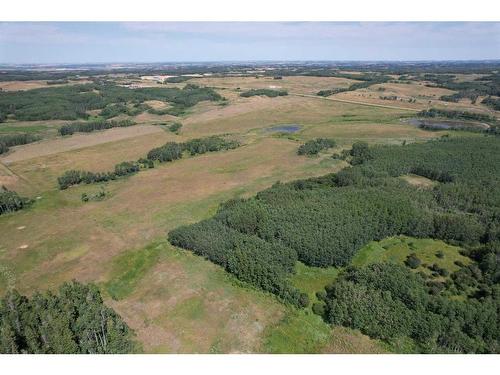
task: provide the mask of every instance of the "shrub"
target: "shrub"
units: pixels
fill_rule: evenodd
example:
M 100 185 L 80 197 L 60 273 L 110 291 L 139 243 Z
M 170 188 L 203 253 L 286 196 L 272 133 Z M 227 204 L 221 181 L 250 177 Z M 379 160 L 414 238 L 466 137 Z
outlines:
M 351 163 L 352 165 L 356 165 L 361 164 L 373 158 L 373 156 L 370 149 L 369 148 L 368 144 L 366 142 L 358 141 L 353 144 L 350 153 L 351 157 L 352 155 Z
M 287 91 L 283 90 L 262 89 L 251 89 L 251 90 L 244 92 L 239 95 L 242 97 L 263 96 L 271 97 L 284 96 L 288 95 Z
M 417 257 L 415 253 L 411 253 L 413 254 L 408 255 L 407 259 L 405 260 L 405 264 L 409 267 L 413 269 L 415 269 L 419 267 L 421 263 L 421 260 Z
M 174 123 L 169 126 L 169 130 L 174 133 L 176 133 L 182 128 L 182 124 L 177 122 L 175 123 Z
M 32 202 L 30 199 L 19 196 L 15 191 L 10 191 L 3 186 L 0 189 L 0 215 L 20 210 L 29 206 Z
M 174 142 L 169 142 L 164 145 L 160 147 L 150 150 L 147 155 L 147 159 L 153 160 L 157 160 L 161 162 L 167 162 L 179 159 L 182 157 L 182 149 L 183 151 L 182 145 L 178 144 Z
M 334 147 L 335 147 L 335 141 L 331 139 L 323 138 L 319 138 L 308 141 L 299 147 L 297 151 L 298 155 L 317 155 L 320 151 Z

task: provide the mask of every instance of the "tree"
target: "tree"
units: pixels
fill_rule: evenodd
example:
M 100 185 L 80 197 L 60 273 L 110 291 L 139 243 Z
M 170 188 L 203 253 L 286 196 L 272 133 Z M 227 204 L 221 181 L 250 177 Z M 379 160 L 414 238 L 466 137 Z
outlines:
M 138 349 L 133 339 L 134 334 L 118 314 L 104 304 L 99 291 L 95 285 L 89 284 L 85 285 L 75 282 L 63 284 L 56 295 L 50 292 L 37 293 L 29 299 L 14 291 L 8 292 L 0 302 L 0 353 L 57 353 L 74 354 L 81 353 L 96 354 L 131 353 Z

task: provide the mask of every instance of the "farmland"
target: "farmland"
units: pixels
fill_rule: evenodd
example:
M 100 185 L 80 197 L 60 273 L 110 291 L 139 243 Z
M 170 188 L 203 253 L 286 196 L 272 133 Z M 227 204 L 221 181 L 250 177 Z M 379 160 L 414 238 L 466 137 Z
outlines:
M 37 141 L 13 145 L 0 155 L 0 185 L 31 200 L 24 208 L 0 215 L 0 297 L 15 289 L 28 297 L 39 291 L 56 290 L 70 280 L 97 285 L 105 304 L 114 310 L 136 335 L 137 351 L 154 353 L 364 353 L 445 351 L 444 347 L 428 348 L 414 337 L 386 337 L 363 326 L 352 326 L 327 314 L 334 309 L 332 284 L 348 285 L 351 267 L 362 270 L 380 267 L 404 267 L 408 257 L 415 253 L 421 263 L 410 271 L 413 276 L 424 274 L 429 282 L 447 284 L 444 292 L 463 302 L 483 287 L 495 289 L 485 279 L 473 285 L 452 286 L 452 275 L 479 262 L 471 254 L 482 246 L 495 246 L 495 231 L 496 197 L 486 198 L 469 179 L 480 178 L 486 185 L 499 179 L 493 166 L 499 153 L 497 130 L 500 113 L 478 100 L 463 98 L 454 103 L 442 99 L 457 92 L 425 80 L 423 74 L 391 74 L 390 80 L 351 91 L 343 91 L 324 97 L 316 94 L 323 90 L 346 90 L 361 81 L 355 79 L 355 67 L 334 68 L 322 67 L 321 74 L 305 66 L 302 70 L 273 67 L 249 74 L 246 68 L 232 68 L 232 73 L 206 71 L 214 75 L 147 83 L 137 73 L 117 74 L 110 72 L 52 85 L 38 78 L 0 82 L 0 135 L 35 134 Z M 371 224 L 379 207 L 351 203 L 362 190 L 364 199 L 387 203 L 396 195 L 398 206 L 410 209 L 397 217 L 411 227 L 414 213 L 421 209 L 438 217 L 443 210 L 472 218 L 485 227 L 483 235 L 466 239 L 433 230 L 381 230 L 369 238 L 357 219 L 350 230 L 365 241 L 356 248 L 348 246 L 338 262 L 335 254 L 326 261 L 301 253 L 305 248 L 316 251 L 309 242 L 297 250 L 299 260 L 285 279 L 286 285 L 307 296 L 308 303 L 301 307 L 246 278 L 188 246 L 173 245 L 168 234 L 204 221 L 229 220 L 224 224 L 245 237 L 249 234 L 236 216 L 239 203 L 248 215 L 260 204 L 274 214 L 261 232 L 251 233 L 254 239 L 278 246 L 263 233 L 273 224 L 284 237 L 279 242 L 292 249 L 299 239 L 277 219 L 282 212 L 326 211 L 325 207 L 355 218 L 358 207 L 370 213 Z M 214 135 L 239 146 L 199 152 L 182 151 L 182 157 L 160 161 L 150 159 L 155 168 L 140 167 L 139 172 L 103 182 L 82 183 L 60 191 L 57 178 L 70 169 L 104 174 L 118 164 L 147 158 L 150 150 L 174 143 L 179 145 Z M 434 108 L 488 115 L 491 120 L 479 132 L 465 129 L 426 129 L 411 123 L 420 111 Z M 359 183 L 344 195 L 312 196 L 320 187 L 297 189 L 295 184 L 325 184 L 324 191 L 333 188 L 320 178 L 341 172 Z M 130 126 L 61 135 L 60 128 L 77 122 L 130 120 Z M 464 156 L 464 174 L 450 161 L 463 145 L 477 145 L 477 150 L 491 158 L 488 168 L 480 169 L 475 159 Z M 265 195 L 295 194 L 291 202 L 312 200 L 297 208 L 289 202 L 275 209 L 273 200 L 258 200 Z M 311 154 L 298 154 L 300 146 L 321 138 L 335 141 Z M 466 68 L 456 81 L 468 83 L 487 75 Z M 499 349 L 483 343 L 464 347 L 463 352 L 493 352 Z M 479 196 L 473 203 L 447 187 L 461 191 L 461 182 Z M 31 103 L 47 93 L 55 102 L 53 110 Z M 352 152 L 360 142 L 374 153 L 373 160 Z M 445 174 L 436 176 L 423 167 L 449 169 L 454 181 L 447 181 Z M 407 150 L 430 165 L 413 165 L 400 149 Z M 103 200 L 82 201 L 82 194 L 92 195 L 104 190 Z M 65 96 L 85 97 L 85 105 L 68 103 Z M 235 202 L 224 220 L 221 204 Z M 318 231 L 316 241 L 338 240 Z M 423 158 L 435 152 L 442 164 Z M 388 214 L 382 221 L 387 224 L 396 216 Z M 435 192 L 440 194 L 436 203 L 429 197 Z M 19 101 L 23 106 L 14 110 L 11 103 Z M 329 296 L 317 297 L 326 286 Z M 323 316 L 317 312 L 319 304 L 326 309 Z M 352 245 L 357 239 L 341 237 Z M 310 224 L 311 234 L 319 224 Z M 399 163 L 390 160 L 394 152 Z

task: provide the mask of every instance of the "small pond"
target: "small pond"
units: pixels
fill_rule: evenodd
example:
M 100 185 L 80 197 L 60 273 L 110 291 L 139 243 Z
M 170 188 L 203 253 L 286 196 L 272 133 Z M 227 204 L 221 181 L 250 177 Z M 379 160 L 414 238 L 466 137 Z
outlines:
M 413 118 L 408 120 L 409 124 L 417 127 L 433 129 L 437 130 L 460 129 L 469 129 L 473 128 L 482 129 L 486 129 L 490 127 L 486 124 L 471 122 L 456 120 L 439 120 L 421 119 Z
M 285 124 L 281 125 L 278 125 L 274 126 L 264 129 L 265 132 L 270 133 L 294 133 L 300 130 L 301 126 L 297 124 Z

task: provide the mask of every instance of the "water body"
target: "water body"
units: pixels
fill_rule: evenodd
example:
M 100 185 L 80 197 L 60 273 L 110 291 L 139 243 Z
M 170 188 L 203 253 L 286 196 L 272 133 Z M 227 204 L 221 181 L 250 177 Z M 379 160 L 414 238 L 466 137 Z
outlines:
M 265 132 L 270 133 L 294 133 L 300 130 L 301 126 L 297 124 L 282 124 L 284 125 L 279 125 L 271 127 L 265 129 Z
M 468 122 L 456 120 L 437 120 L 419 119 L 413 118 L 408 120 L 409 125 L 417 126 L 423 128 L 430 128 L 440 130 L 476 128 L 477 129 L 486 129 L 490 127 L 487 124 Z

